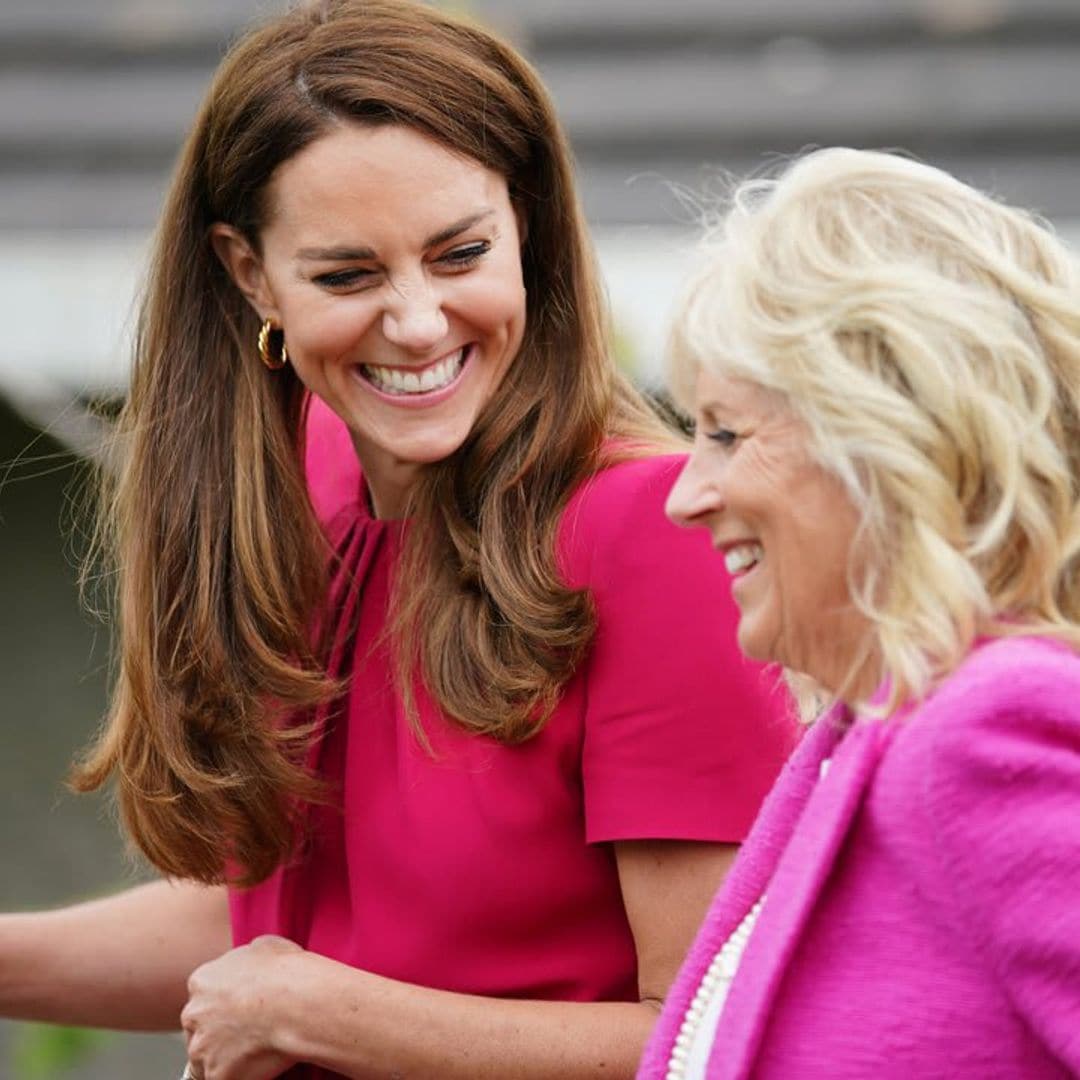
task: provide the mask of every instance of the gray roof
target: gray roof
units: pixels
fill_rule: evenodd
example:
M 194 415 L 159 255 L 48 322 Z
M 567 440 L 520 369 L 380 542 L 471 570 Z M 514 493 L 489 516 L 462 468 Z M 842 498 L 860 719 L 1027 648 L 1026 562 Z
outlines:
M 574 0 L 486 0 L 469 6 L 519 43 L 537 64 L 556 98 L 577 152 L 588 211 L 596 224 L 677 220 L 680 212 L 667 183 L 701 185 L 711 167 L 742 173 L 809 145 L 838 144 L 903 148 L 1056 218 L 1080 218 L 1080 0 Z M 171 161 L 208 79 L 227 42 L 250 17 L 279 6 L 266 0 L 5 0 L 0 9 L 0 228 L 143 227 L 153 219 Z

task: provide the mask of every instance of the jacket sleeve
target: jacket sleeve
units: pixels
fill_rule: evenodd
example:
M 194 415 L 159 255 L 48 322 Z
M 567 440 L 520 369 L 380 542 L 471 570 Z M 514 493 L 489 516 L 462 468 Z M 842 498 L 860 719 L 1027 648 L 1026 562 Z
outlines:
M 962 926 L 1012 1005 L 1044 1046 L 1074 1074 L 1080 1074 L 1080 658 L 1065 650 L 1044 646 L 971 688 L 959 722 L 939 724 L 926 780 L 927 808 L 934 823 L 936 847 Z

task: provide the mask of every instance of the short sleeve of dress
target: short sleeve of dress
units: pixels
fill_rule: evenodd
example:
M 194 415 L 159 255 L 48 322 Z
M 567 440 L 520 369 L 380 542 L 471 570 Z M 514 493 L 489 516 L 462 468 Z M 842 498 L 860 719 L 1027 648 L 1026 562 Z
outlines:
M 587 839 L 591 842 L 636 839 L 682 839 L 737 843 L 745 837 L 762 801 L 797 740 L 794 710 L 776 675 L 743 658 L 736 644 L 737 615 L 723 563 L 702 530 L 683 530 L 670 523 L 664 513 L 664 502 L 684 459 L 670 456 L 622 463 L 595 475 L 575 494 L 564 517 L 561 536 L 564 567 L 572 584 L 592 590 L 598 614 L 597 634 L 587 660 L 585 722 L 582 763 Z
M 349 432 L 343 421 L 319 398 L 310 395 L 307 405 L 304 448 L 304 469 L 311 501 L 317 517 L 324 527 L 328 526 L 344 508 L 353 506 L 359 497 L 361 481 L 359 464 Z

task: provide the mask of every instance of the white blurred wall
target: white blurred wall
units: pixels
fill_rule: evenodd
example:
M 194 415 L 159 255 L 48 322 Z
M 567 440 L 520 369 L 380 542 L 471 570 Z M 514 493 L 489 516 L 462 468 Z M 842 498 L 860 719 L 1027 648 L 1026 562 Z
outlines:
M 126 382 L 136 303 L 148 241 L 144 232 L 76 232 L 49 234 L 19 233 L 0 237 L 0 321 L 4 328 L 4 346 L 0 351 L 0 390 L 23 414 L 51 430 L 64 441 L 82 448 L 87 432 L 79 410 L 71 404 L 78 399 L 121 395 Z M 598 229 L 595 238 L 617 326 L 621 356 L 628 358 L 635 376 L 646 382 L 658 381 L 667 317 L 678 283 L 691 263 L 694 236 L 687 230 L 672 226 L 629 226 Z
M 147 244 L 144 232 L 75 232 L 51 234 L 19 233 L 0 236 L 0 323 L 4 331 L 0 359 L 0 390 L 22 413 L 76 449 L 91 450 L 98 432 L 76 403 L 79 399 L 122 395 L 126 383 L 132 326 Z M 679 226 L 604 226 L 593 231 L 618 334 L 620 355 L 640 382 L 654 385 L 662 380 L 664 342 L 673 304 L 680 285 L 694 261 L 695 233 Z M 1080 222 L 1064 222 L 1060 232 L 1080 250 Z

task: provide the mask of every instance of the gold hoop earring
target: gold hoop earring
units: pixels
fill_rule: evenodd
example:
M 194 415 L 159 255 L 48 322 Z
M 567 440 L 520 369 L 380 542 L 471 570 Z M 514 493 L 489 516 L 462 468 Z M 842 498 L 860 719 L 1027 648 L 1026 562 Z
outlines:
M 273 324 L 272 320 L 266 319 L 262 325 L 258 337 L 258 352 L 263 363 L 269 370 L 279 370 L 287 365 L 289 359 L 282 328 Z M 275 355 L 271 350 L 271 334 L 280 335 L 281 340 L 279 353 Z

